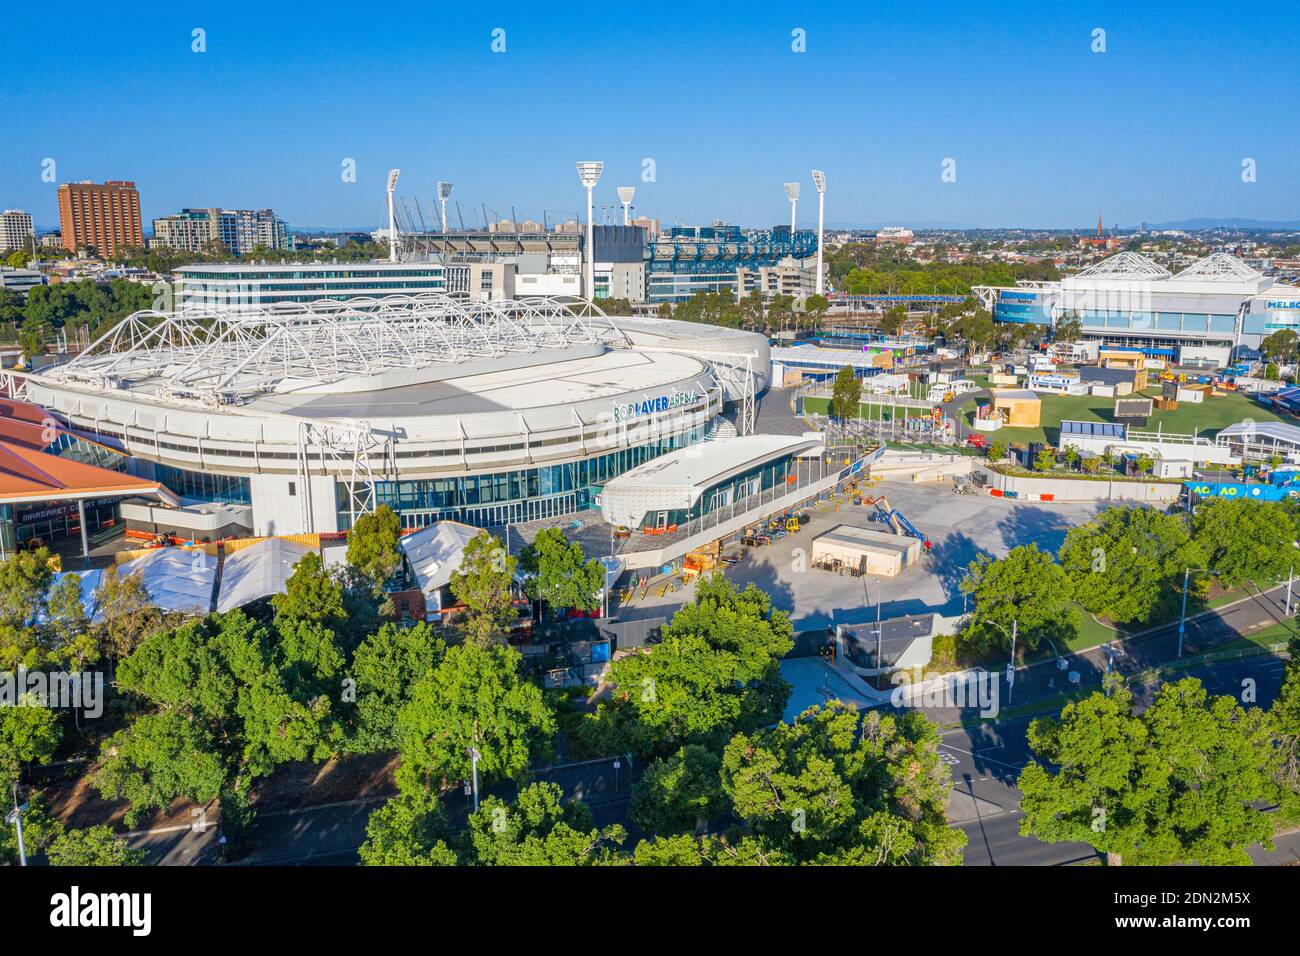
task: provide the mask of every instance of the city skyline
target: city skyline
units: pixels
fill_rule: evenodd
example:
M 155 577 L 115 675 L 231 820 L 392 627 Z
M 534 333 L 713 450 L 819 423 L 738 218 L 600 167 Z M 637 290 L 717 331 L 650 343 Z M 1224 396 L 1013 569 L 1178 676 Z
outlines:
M 741 24 L 721 13 L 665 5 L 622 23 L 601 6 L 439 11 L 437 23 L 415 8 L 399 6 L 374 19 L 355 18 L 341 44 L 332 10 L 308 21 L 290 11 L 267 10 L 257 20 L 238 14 L 108 15 L 83 7 L 59 34 L 50 83 L 20 86 L 11 72 L 0 84 L 12 109 L 0 123 L 0 206 L 30 211 L 39 229 L 54 227 L 59 183 L 124 179 L 137 182 L 145 223 L 188 207 L 273 208 L 295 227 L 379 228 L 384 222 L 383 180 L 390 168 L 403 169 L 400 196 L 432 200 L 438 180 L 454 181 L 466 223 L 493 217 L 581 216 L 584 198 L 571 164 L 589 155 L 607 163 L 594 203 L 616 205 L 616 185 L 637 185 L 636 212 L 670 223 L 722 219 L 753 227 L 789 221 L 781 183 L 827 170 L 827 227 L 941 223 L 977 227 L 1087 228 L 1102 209 L 1107 227 L 1200 218 L 1300 219 L 1300 135 L 1277 117 L 1295 114 L 1284 25 L 1297 14 L 1281 6 L 1255 8 L 1248 23 L 1225 11 L 1109 7 L 1078 14 L 993 5 L 966 13 L 923 4 L 819 15 L 758 3 Z M 56 49 L 37 37 L 38 13 L 18 10 L 6 46 L 31 38 L 39 57 Z M 1233 61 L 1248 55 L 1250 96 Z M 808 203 L 800 206 L 800 226 L 815 224 Z M 355 161 L 356 181 L 343 181 L 346 161 Z M 42 180 L 47 158 L 55 161 L 53 181 Z

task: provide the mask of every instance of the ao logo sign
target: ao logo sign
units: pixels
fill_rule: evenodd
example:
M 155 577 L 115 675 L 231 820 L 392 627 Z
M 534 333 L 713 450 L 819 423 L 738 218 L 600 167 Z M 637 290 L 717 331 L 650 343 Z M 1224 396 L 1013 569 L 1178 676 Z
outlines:
M 697 398 L 697 393 L 693 390 L 689 392 L 681 392 L 633 403 L 614 405 L 614 420 L 618 422 L 693 404 Z

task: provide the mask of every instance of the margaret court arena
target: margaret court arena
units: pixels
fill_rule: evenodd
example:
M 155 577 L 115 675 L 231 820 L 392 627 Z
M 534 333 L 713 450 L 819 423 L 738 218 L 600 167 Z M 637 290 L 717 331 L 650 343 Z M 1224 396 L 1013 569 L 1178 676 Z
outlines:
M 610 316 L 588 301 L 545 298 L 484 301 L 440 293 L 229 310 L 198 307 L 132 314 L 71 360 L 31 373 L 8 373 L 15 396 L 51 412 L 64 428 L 127 455 L 127 472 L 161 483 L 186 502 L 222 502 L 249 506 L 251 535 L 345 532 L 359 515 L 386 503 L 410 529 L 449 519 L 489 529 L 585 514 L 599 520 L 600 493 L 609 482 L 636 470 L 689 457 L 716 463 L 708 473 L 693 469 L 694 492 L 669 488 L 678 515 L 698 519 L 717 512 L 712 531 L 722 535 L 720 510 L 729 506 L 731 518 L 754 521 L 764 516 L 736 511 L 741 500 L 778 508 L 787 490 L 814 494 L 837 478 L 824 467 L 808 473 L 809 444 L 753 435 L 756 403 L 770 383 L 769 344 L 761 334 L 669 319 Z M 644 562 L 645 566 L 672 556 L 657 542 Z M 648 527 L 665 520 L 666 509 L 640 517 Z

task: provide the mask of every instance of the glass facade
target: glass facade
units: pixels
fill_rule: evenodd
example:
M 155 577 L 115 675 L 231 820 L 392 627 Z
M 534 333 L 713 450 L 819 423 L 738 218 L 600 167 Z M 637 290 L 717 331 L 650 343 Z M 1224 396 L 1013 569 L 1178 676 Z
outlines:
M 224 503 L 251 504 L 250 482 L 247 477 L 228 476 L 202 472 L 189 471 L 157 463 L 154 467 L 154 477 L 174 493 L 182 497 Z
M 577 462 L 473 476 L 375 482 L 376 505 L 387 504 L 401 516 L 403 528 L 419 528 L 438 520 L 454 520 L 480 527 L 495 527 L 586 510 L 594 505 L 594 495 L 604 481 L 654 458 L 702 440 L 705 428 L 701 426 L 682 433 Z M 362 508 L 361 496 L 351 503 L 352 485 L 340 480 L 337 485 L 339 529 L 349 529 L 353 507 Z

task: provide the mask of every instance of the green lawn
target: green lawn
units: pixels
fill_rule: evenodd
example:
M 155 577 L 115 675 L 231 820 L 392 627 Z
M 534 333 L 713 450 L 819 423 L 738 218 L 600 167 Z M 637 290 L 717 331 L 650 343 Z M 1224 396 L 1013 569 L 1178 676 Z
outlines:
M 1229 393 L 1219 397 L 1209 397 L 1201 404 L 1181 403 L 1176 411 L 1154 410 L 1147 429 L 1186 434 L 1195 432 L 1203 437 L 1212 438 L 1225 426 L 1250 418 L 1257 422 L 1286 420 L 1240 394 Z M 1063 419 L 1106 422 L 1113 421 L 1114 398 L 1099 396 L 1072 396 L 1041 394 L 1041 425 L 1037 428 L 1003 428 L 992 436 L 998 441 L 1023 443 L 1043 441 L 1053 446 L 1058 446 L 1060 423 Z M 1158 398 L 1159 388 L 1152 388 L 1140 394 Z M 974 406 L 972 402 L 965 410 L 969 422 L 973 418 Z

